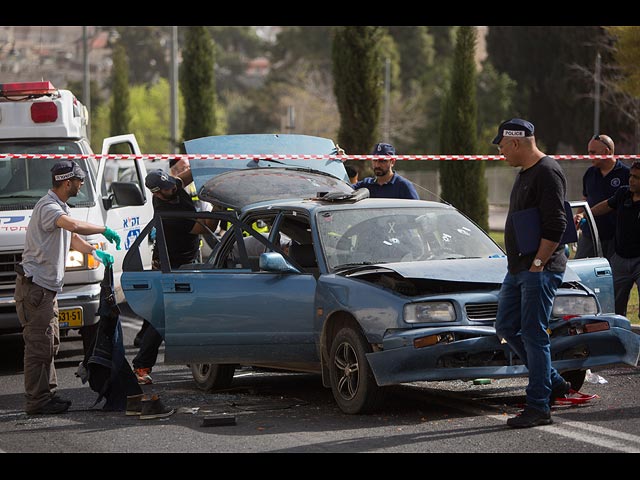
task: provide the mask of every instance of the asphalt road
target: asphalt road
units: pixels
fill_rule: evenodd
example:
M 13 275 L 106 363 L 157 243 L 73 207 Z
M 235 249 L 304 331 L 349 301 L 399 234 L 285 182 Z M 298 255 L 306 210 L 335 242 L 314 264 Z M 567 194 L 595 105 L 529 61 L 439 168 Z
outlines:
M 336 406 L 329 390 L 322 387 L 320 377 L 313 375 L 264 372 L 247 369 L 238 370 L 231 389 L 213 394 L 203 393 L 196 389 L 187 366 L 164 365 L 162 353 L 153 374 L 154 384 L 143 387 L 147 393 L 156 393 L 178 412 L 166 419 L 148 420 L 125 416 L 124 412 L 105 412 L 93 404 L 98 395 L 73 375 L 82 356 L 80 336 L 74 334 L 64 339 L 56 364 L 61 395 L 74 401 L 67 415 L 27 416 L 23 411 L 21 336 L 0 336 L 0 452 L 15 453 L 354 453 L 640 453 L 639 368 L 618 368 L 597 372 L 608 382 L 601 384 L 586 383 L 581 391 L 600 396 L 586 405 L 556 407 L 553 412 L 554 425 L 514 431 L 506 426 L 506 419 L 517 412 L 524 399 L 525 379 L 494 380 L 490 385 L 475 385 L 471 382 L 420 382 L 391 388 L 384 408 L 373 415 L 346 416 Z M 138 322 L 122 316 L 129 362 L 137 351 L 131 344 Z M 237 424 L 230 426 L 202 426 L 206 415 L 234 416 Z

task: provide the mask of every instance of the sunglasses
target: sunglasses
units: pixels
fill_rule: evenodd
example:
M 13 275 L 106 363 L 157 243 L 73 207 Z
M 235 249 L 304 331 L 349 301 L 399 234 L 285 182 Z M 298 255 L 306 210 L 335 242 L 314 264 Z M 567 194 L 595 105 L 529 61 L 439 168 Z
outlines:
M 613 150 L 612 146 L 603 138 L 598 134 L 599 135 L 594 135 L 593 140 L 599 141 L 605 145 L 609 150 Z

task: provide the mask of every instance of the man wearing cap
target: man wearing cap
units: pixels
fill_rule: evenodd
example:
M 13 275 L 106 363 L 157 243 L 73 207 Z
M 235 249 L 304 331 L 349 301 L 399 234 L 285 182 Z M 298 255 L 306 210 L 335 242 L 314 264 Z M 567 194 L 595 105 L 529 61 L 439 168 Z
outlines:
M 368 189 L 372 198 L 388 198 L 419 199 L 419 196 L 411 182 L 393 171 L 393 167 L 397 161 L 394 157 L 387 159 L 373 159 L 373 169 L 375 177 L 368 177 L 352 185 L 355 189 L 364 188 Z M 396 156 L 395 148 L 391 144 L 385 143 L 377 143 L 370 155 L 383 156 Z
M 592 137 L 588 143 L 587 149 L 589 155 L 603 156 L 606 158 L 593 158 L 592 166 L 587 169 L 583 177 L 583 198 L 592 207 L 600 202 L 613 196 L 619 187 L 629 185 L 630 168 L 614 157 L 615 146 L 612 139 L 607 135 L 600 134 Z M 598 233 L 604 257 L 610 261 L 614 251 L 614 236 L 616 228 L 616 211 L 595 218 Z M 582 233 L 578 241 L 575 258 L 585 258 L 595 256 L 592 233 L 587 224 L 581 226 L 581 221 L 584 215 L 581 208 L 574 217 L 577 228 L 581 227 Z
M 568 394 L 571 387 L 570 383 L 565 381 L 551 364 L 549 335 L 547 331 L 555 294 L 562 282 L 567 261 L 563 245 L 559 244 L 568 221 L 564 207 L 566 196 L 566 179 L 559 163 L 538 149 L 535 141 L 533 124 L 523 119 L 515 118 L 502 123 L 493 141 L 509 165 L 520 168 L 511 192 L 509 209 L 505 225 L 505 242 L 508 270 L 500 290 L 495 326 L 497 335 L 506 341 L 511 349 L 528 368 L 529 380 L 526 392 L 526 406 L 520 414 L 507 420 L 507 425 L 516 429 L 551 424 L 550 406 L 556 398 Z M 538 250 L 533 253 L 520 252 L 517 244 L 513 213 L 530 209 L 537 209 L 540 216 L 540 236 Z
M 102 234 L 120 249 L 120 237 L 116 232 L 105 226 L 96 225 L 72 218 L 67 203 L 68 199 L 77 195 L 84 182 L 85 173 L 76 162 L 67 160 L 56 163 L 52 169 L 52 188 L 36 203 L 27 229 L 22 261 L 16 268 L 17 273 L 15 295 L 17 314 L 23 328 L 24 350 L 24 362 L 25 410 L 27 414 L 55 414 L 67 411 L 71 402 L 56 396 L 57 380 L 54 358 L 58 351 L 60 343 L 57 294 L 62 292 L 67 254 L 71 248 L 85 254 L 91 254 L 103 263 L 113 262 L 113 256 L 89 243 L 79 235 Z
M 215 231 L 218 225 L 218 220 L 207 219 L 203 222 L 197 222 L 192 218 L 168 218 L 163 220 L 163 231 L 171 268 L 176 269 L 185 264 L 194 263 L 198 259 L 200 244 L 200 234 L 206 234 Z M 182 167 L 178 177 L 172 176 L 161 169 L 150 171 L 145 178 L 145 184 L 153 194 L 153 206 L 155 212 L 166 211 L 196 212 L 196 208 L 190 194 L 185 190 L 184 186 L 190 184 L 193 180 L 190 169 L 181 163 Z M 152 384 L 150 373 L 156 362 L 159 348 L 163 340 L 160 334 L 150 324 L 145 327 L 138 353 L 132 362 L 139 384 Z M 159 257 L 157 245 L 153 249 L 152 258 L 155 270 L 159 268 Z

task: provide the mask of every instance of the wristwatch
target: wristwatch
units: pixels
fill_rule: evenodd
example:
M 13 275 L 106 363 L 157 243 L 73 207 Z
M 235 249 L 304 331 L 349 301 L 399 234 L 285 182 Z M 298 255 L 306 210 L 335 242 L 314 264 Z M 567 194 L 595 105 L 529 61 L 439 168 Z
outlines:
M 537 258 L 535 258 L 533 262 L 533 265 L 538 268 L 544 265 L 541 259 Z

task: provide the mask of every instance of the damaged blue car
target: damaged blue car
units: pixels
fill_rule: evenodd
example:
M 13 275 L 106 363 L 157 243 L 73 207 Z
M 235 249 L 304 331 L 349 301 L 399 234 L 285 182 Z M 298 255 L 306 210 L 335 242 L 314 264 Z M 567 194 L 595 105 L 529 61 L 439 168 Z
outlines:
M 150 321 L 165 339 L 165 363 L 190 365 L 197 386 L 208 391 L 229 387 L 239 365 L 319 374 L 342 411 L 349 414 L 368 413 L 381 405 L 388 386 L 405 382 L 527 376 L 523 362 L 496 335 L 494 327 L 499 289 L 506 272 L 505 253 L 481 228 L 452 206 L 430 201 L 368 198 L 368 191 L 352 189 L 333 140 L 299 135 L 232 135 L 203 138 L 185 142 L 187 153 L 213 155 L 208 159 L 192 159 L 191 166 L 200 199 L 224 208 L 220 211 L 192 213 L 195 218 L 217 217 L 227 231 L 202 262 L 170 268 L 162 227 L 163 220 L 183 213 L 161 213 L 143 230 L 124 259 L 121 283 L 127 302 L 135 313 Z M 629 319 L 613 314 L 611 269 L 605 258 L 571 260 L 554 303 L 550 329 L 552 364 L 579 390 L 586 370 L 621 365 L 637 366 L 640 347 L 639 337 L 631 331 Z M 162 269 L 144 270 L 138 249 L 155 225 Z M 320 155 L 324 159 L 306 159 L 302 155 Z

